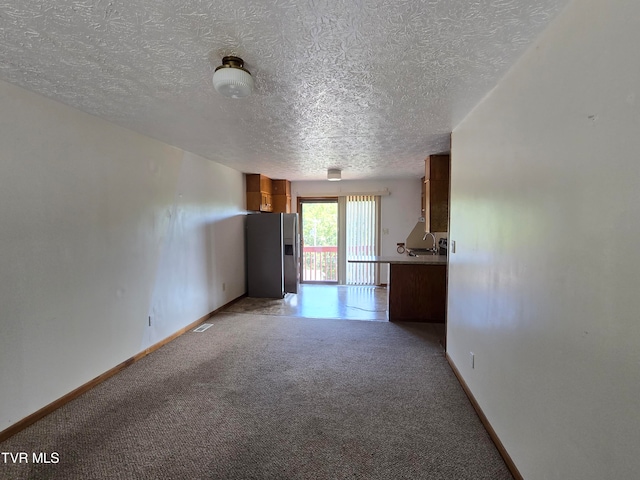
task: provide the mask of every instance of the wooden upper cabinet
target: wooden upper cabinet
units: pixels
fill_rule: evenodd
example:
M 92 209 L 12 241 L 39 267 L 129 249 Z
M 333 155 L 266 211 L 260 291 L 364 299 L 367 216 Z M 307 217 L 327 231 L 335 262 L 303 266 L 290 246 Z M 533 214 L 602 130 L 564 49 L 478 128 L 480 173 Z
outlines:
M 246 174 L 246 192 L 255 192 L 272 193 L 272 180 L 264 175 L 258 174 Z
M 246 174 L 246 188 L 247 210 L 254 211 L 282 213 L 291 213 L 290 181 L 285 180 L 273 180 L 264 175 L 258 174 Z
M 272 182 L 270 178 L 260 174 L 246 174 L 246 188 L 247 210 L 269 212 L 273 211 L 272 198 Z
M 253 211 L 272 212 L 273 208 L 272 196 L 270 194 L 259 192 L 246 192 L 247 210 Z
M 291 213 L 291 182 L 283 179 L 272 180 L 273 188 L 273 211 L 280 213 Z
M 425 185 L 425 181 L 426 183 L 425 177 L 421 177 L 421 190 L 420 213 L 419 217 L 424 217 L 425 215 L 425 204 L 426 206 L 425 197 L 425 189 L 426 191 Z
M 291 195 L 291 181 L 279 179 L 275 180 L 275 178 L 272 182 L 272 195 Z
M 272 195 L 273 207 L 273 212 L 280 213 L 291 213 L 291 197 L 287 195 Z
M 424 203 L 425 231 L 432 232 L 448 232 L 449 204 L 450 162 L 450 157 L 447 153 L 446 155 L 431 155 L 425 160 Z

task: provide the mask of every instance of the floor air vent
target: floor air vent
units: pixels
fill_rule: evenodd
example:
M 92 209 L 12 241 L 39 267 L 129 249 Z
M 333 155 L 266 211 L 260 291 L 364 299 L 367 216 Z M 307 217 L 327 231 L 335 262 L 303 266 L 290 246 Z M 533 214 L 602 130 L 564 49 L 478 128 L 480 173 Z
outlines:
M 204 323 L 200 325 L 200 326 L 193 330 L 193 332 L 203 332 L 205 331 L 212 326 L 212 324 Z

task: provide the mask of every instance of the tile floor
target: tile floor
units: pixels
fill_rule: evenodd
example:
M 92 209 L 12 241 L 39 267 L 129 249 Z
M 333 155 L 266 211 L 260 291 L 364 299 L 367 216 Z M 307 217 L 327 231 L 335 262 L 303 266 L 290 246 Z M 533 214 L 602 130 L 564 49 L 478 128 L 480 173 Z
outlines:
M 269 315 L 290 316 L 308 318 L 320 318 L 377 321 L 388 321 L 386 312 L 387 304 L 387 289 L 383 287 L 306 284 L 301 284 L 298 294 L 287 294 L 284 299 L 244 298 L 229 307 L 224 311 L 239 313 L 257 313 Z

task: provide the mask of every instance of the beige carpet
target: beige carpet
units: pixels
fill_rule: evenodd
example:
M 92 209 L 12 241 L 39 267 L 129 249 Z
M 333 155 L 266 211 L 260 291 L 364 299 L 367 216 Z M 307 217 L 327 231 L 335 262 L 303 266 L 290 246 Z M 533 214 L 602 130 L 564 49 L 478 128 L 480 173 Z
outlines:
M 0 445 L 1 452 L 58 452 L 58 464 L 0 464 L 0 477 L 15 479 L 357 479 L 499 480 L 512 478 L 449 367 L 430 325 L 307 319 L 259 315 L 224 313 L 213 318 L 213 326 L 202 333 L 188 332 Z

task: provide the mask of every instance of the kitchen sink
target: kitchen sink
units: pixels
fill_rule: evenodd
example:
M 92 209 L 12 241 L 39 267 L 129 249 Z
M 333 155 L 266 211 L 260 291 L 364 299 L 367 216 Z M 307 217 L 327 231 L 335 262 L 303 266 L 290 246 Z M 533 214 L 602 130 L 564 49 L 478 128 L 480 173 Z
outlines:
M 409 256 L 422 256 L 435 255 L 438 253 L 428 249 L 410 249 L 408 253 Z

